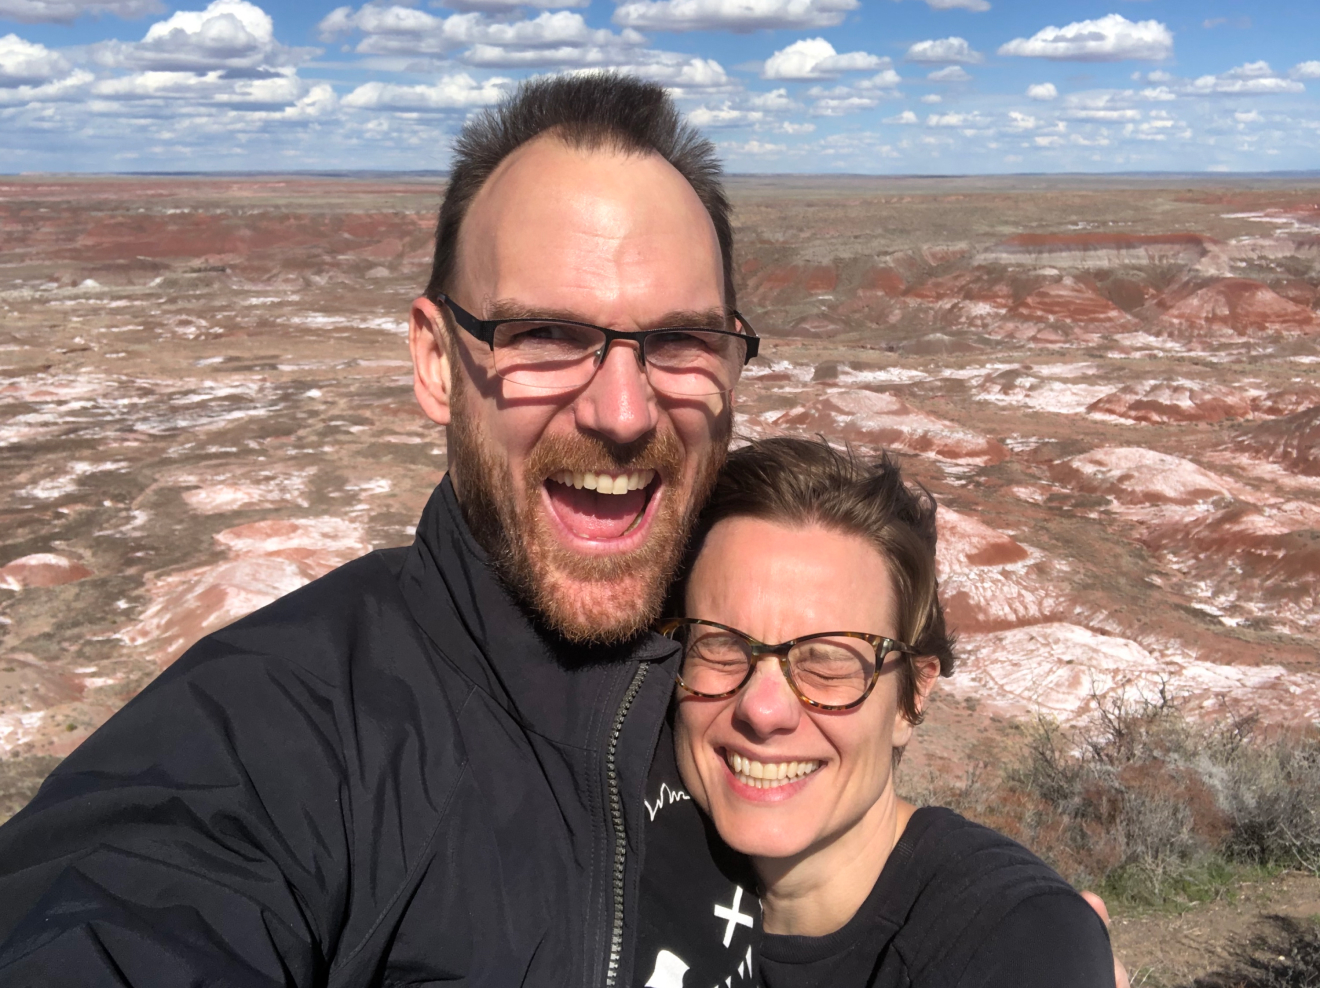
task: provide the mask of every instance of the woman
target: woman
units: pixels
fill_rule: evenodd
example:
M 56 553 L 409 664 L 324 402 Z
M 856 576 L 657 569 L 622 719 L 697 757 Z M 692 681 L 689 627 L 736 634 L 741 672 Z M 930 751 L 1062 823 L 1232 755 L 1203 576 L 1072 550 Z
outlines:
M 775 438 L 733 452 L 705 512 L 683 593 L 684 618 L 667 621 L 661 629 L 684 644 L 674 726 L 677 763 L 686 791 L 711 819 L 725 843 L 751 858 L 765 927 L 753 980 L 771 988 L 794 986 L 980 986 L 1113 988 L 1114 970 L 1105 926 L 1084 900 L 1047 866 L 1014 842 L 940 807 L 918 809 L 895 794 L 892 770 L 920 719 L 923 702 L 936 675 L 953 672 L 953 651 L 936 594 L 934 502 L 909 490 L 892 460 L 862 463 L 819 442 Z

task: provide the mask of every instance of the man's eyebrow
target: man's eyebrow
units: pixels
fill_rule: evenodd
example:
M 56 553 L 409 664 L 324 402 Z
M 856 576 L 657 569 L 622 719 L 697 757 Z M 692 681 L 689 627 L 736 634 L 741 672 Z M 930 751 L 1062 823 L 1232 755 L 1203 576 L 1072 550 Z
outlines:
M 556 320 L 594 325 L 590 320 L 571 310 L 548 307 L 534 307 L 513 299 L 497 299 L 489 303 L 487 320 L 520 319 Z M 726 329 L 730 318 L 724 306 L 715 306 L 705 310 L 671 310 L 642 329 L 684 328 L 701 329 Z

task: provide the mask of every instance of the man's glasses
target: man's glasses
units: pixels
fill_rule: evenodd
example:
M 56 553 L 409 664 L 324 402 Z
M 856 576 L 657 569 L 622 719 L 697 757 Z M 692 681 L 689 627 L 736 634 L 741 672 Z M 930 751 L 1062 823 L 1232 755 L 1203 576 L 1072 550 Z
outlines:
M 618 331 L 566 320 L 529 318 L 480 320 L 442 293 L 437 298 L 450 310 L 457 325 L 492 349 L 495 373 L 503 379 L 522 386 L 551 391 L 573 390 L 588 384 L 614 340 L 626 340 L 638 343 L 638 358 L 653 389 L 671 396 L 704 396 L 728 392 L 735 386 L 745 365 L 758 353 L 759 339 L 745 319 L 735 311 L 732 316 L 740 331 L 678 327 L 632 332 Z
M 884 636 L 859 632 L 820 632 L 775 645 L 764 644 L 742 632 L 717 623 L 687 618 L 672 618 L 661 621 L 656 630 L 680 642 L 684 650 L 676 683 L 695 696 L 713 699 L 732 697 L 748 683 L 761 655 L 778 655 L 781 670 L 798 700 L 811 707 L 828 710 L 845 710 L 861 704 L 874 688 L 886 659 L 893 653 L 918 654 L 914 647 Z

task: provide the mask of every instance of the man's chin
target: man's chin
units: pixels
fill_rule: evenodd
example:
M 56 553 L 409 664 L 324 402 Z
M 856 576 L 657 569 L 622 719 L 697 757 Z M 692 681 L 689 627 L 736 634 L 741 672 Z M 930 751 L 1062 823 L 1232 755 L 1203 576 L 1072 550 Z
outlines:
M 669 572 L 636 573 L 604 580 L 575 577 L 562 572 L 541 575 L 536 595 L 535 609 L 546 623 L 566 640 L 579 644 L 612 645 L 628 641 L 651 626 L 658 617 L 665 595 Z

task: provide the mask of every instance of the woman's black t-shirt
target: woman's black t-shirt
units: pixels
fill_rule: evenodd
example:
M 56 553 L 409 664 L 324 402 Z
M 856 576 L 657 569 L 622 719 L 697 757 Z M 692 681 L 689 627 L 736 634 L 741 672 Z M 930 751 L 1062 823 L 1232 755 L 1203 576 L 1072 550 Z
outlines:
M 922 808 L 914 813 L 865 903 L 844 927 L 825 937 L 764 935 L 757 951 L 759 982 L 765 988 L 805 988 L 825 985 L 842 988 L 1114 988 L 1113 962 L 1107 931 L 1096 913 L 1060 876 L 1020 845 L 945 808 Z
M 1115 988 L 1107 931 L 1092 909 L 1051 869 L 1019 845 L 944 808 L 920 808 L 910 820 L 867 900 L 845 927 L 823 938 L 763 935 L 754 879 L 746 859 L 726 847 L 683 789 L 672 754 L 672 734 L 664 730 L 648 784 L 637 952 L 628 982 L 640 988 L 708 988 L 712 986 L 780 988 L 907 988 Z

